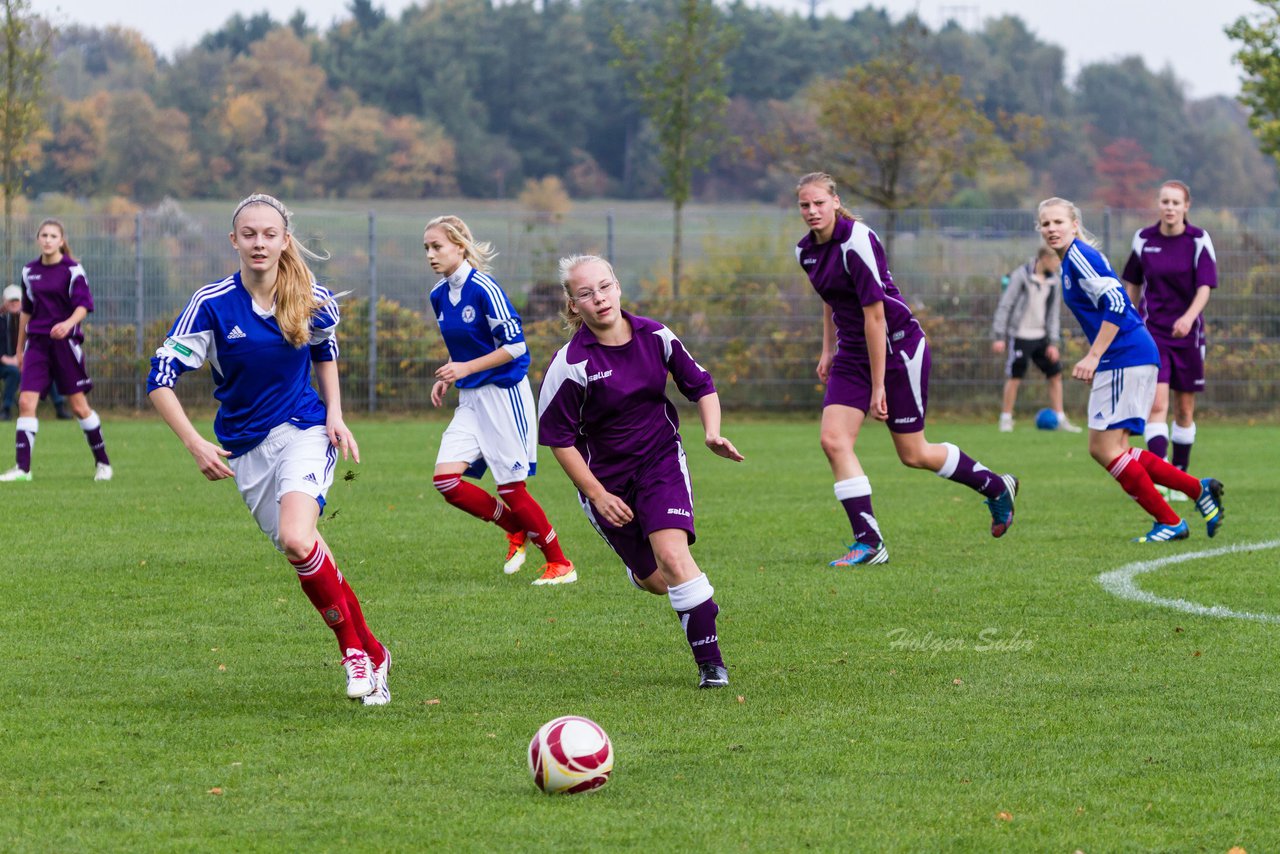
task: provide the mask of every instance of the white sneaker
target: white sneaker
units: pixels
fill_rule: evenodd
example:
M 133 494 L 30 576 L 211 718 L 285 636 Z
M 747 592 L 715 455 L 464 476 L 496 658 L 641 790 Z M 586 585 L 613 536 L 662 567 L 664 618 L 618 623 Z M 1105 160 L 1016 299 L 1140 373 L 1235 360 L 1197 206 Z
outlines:
M 30 472 L 26 471 L 15 465 L 14 467 L 0 475 L 0 482 L 13 482 L 17 481 L 24 482 L 28 482 L 32 481 L 32 476 Z
M 347 679 L 346 693 L 349 698 L 358 699 L 370 694 L 375 688 L 374 668 L 366 652 L 352 648 L 347 648 L 342 664 L 346 671 Z
M 1077 434 L 1083 431 L 1082 427 L 1072 424 L 1065 416 L 1059 417 L 1057 430 Z
M 1014 422 L 1011 416 L 1006 414 L 1002 413 L 999 420 L 999 432 L 1006 433 L 1013 432 L 1014 426 Z
M 388 704 L 391 698 L 388 683 L 388 677 L 391 664 L 391 655 L 389 649 L 383 646 L 384 660 L 382 664 L 374 669 L 374 690 L 360 699 L 364 706 L 379 706 Z
M 96 469 L 94 479 L 96 481 L 111 481 L 113 474 L 112 467 L 108 464 L 100 462 L 96 464 Z

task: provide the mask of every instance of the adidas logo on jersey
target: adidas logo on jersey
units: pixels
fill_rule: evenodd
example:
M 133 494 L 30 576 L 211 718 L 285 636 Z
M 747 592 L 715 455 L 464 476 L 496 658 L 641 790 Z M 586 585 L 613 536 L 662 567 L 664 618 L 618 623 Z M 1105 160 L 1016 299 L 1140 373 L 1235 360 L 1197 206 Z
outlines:
M 226 336 L 226 340 L 232 340 L 246 338 L 247 334 L 236 324 L 231 331 Z
M 308 473 L 303 479 L 307 481 L 313 483 L 318 483 L 316 476 L 312 473 Z
M 522 462 L 516 461 L 511 467 L 511 471 L 518 471 L 524 467 Z

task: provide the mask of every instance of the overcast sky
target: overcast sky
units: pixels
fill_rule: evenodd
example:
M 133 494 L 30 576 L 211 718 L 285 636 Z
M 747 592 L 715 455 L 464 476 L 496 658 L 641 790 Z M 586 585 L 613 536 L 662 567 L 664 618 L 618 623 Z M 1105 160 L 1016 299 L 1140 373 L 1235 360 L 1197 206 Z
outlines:
M 972 31 L 988 18 L 1018 14 L 1040 39 L 1065 49 L 1070 77 L 1084 64 L 1139 54 L 1154 71 L 1171 66 L 1191 97 L 1239 93 L 1239 69 L 1231 61 L 1233 46 L 1222 29 L 1239 17 L 1260 10 L 1256 0 L 1076 0 L 1053 2 L 1013 0 L 881 0 L 872 5 L 887 9 L 895 20 L 914 10 L 933 29 L 951 17 Z M 287 20 L 297 8 L 304 8 L 309 21 L 322 28 L 348 15 L 349 0 L 275 0 L 270 5 L 259 0 L 225 0 L 203 3 L 167 0 L 38 0 L 34 8 L 62 23 L 72 22 L 95 26 L 118 24 L 137 29 L 164 55 L 171 56 L 176 49 L 191 46 L 236 12 L 246 16 L 269 10 L 275 20 Z M 868 4 L 862 0 L 816 0 L 819 12 L 843 16 Z M 413 0 L 373 0 L 393 16 L 413 4 Z M 807 11 L 810 0 L 772 0 L 780 7 Z

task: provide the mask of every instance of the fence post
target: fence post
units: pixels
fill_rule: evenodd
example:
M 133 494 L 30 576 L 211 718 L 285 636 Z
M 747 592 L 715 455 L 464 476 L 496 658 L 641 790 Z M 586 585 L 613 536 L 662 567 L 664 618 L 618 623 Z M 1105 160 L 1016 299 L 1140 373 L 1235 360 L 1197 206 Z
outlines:
M 1103 250 L 1109 261 L 1111 257 L 1111 209 L 1109 206 L 1104 208 L 1103 217 Z
M 614 264 L 614 238 L 615 228 L 614 211 L 611 209 L 607 212 L 606 219 L 607 232 L 606 237 L 606 259 L 612 267 Z
M 367 373 L 368 385 L 367 406 L 369 414 L 375 412 L 377 407 L 377 376 L 378 356 L 377 339 L 378 311 L 378 288 L 376 254 L 376 213 L 370 210 L 368 216 L 369 293 L 368 314 L 368 366 Z
M 145 323 L 144 294 L 144 273 L 142 233 L 142 211 L 135 213 L 135 355 L 140 362 L 144 355 L 145 343 L 144 327 Z M 145 397 L 145 374 L 135 371 L 135 409 L 142 409 Z

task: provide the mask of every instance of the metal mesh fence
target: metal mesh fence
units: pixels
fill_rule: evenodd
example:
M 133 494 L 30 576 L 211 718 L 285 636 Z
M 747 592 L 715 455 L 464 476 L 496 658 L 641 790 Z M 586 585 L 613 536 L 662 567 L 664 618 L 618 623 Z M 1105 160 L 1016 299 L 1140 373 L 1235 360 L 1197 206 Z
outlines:
M 623 284 L 626 307 L 669 324 L 716 377 L 725 406 L 768 410 L 817 409 L 822 397 L 814 372 L 821 343 L 821 304 L 795 262 L 793 247 L 804 231 L 793 209 L 761 206 L 696 206 L 685 210 L 684 266 L 679 291 L 670 287 L 671 209 L 665 203 L 581 203 L 561 217 L 537 216 L 506 203 L 457 202 L 442 206 L 383 202 L 375 212 L 320 205 L 297 210 L 297 236 L 329 258 L 313 266 L 318 277 L 335 291 L 345 291 L 342 330 L 344 401 L 348 410 L 393 411 L 428 407 L 432 370 L 445 360 L 445 350 L 425 302 L 435 278 L 426 265 L 420 239 L 426 220 L 443 210 L 464 217 L 476 235 L 499 249 L 494 272 L 524 316 L 537 379 L 567 334 L 556 316 L 561 304 L 555 266 L 562 255 L 585 251 L 611 258 Z M 227 237 L 231 204 L 166 204 L 138 214 L 62 216 L 73 253 L 87 269 L 97 309 L 85 324 L 95 407 L 143 407 L 149 358 L 193 290 L 235 271 L 237 260 Z M 998 406 L 1004 360 L 990 353 L 990 325 L 1004 275 L 1032 256 L 1038 243 L 1030 210 L 902 211 L 891 237 L 881 213 L 869 212 L 866 220 L 885 239 L 895 280 L 925 325 L 933 352 L 930 403 L 944 409 L 994 413 Z M 1280 375 L 1280 209 L 1197 211 L 1194 220 L 1214 238 L 1221 283 L 1208 305 L 1208 381 L 1199 409 L 1230 415 L 1271 414 L 1277 407 Z M 1134 231 L 1155 221 L 1152 211 L 1085 211 L 1085 221 L 1117 269 L 1123 266 Z M 189 401 L 209 402 L 209 380 L 204 373 L 184 378 L 179 391 Z M 1064 360 L 1079 358 L 1087 345 L 1064 310 Z M 1045 405 L 1031 375 L 1018 403 L 1026 411 Z M 1068 407 L 1078 412 L 1088 395 L 1083 384 L 1067 383 Z M 16 235 L 33 235 L 40 215 L 15 221 Z

